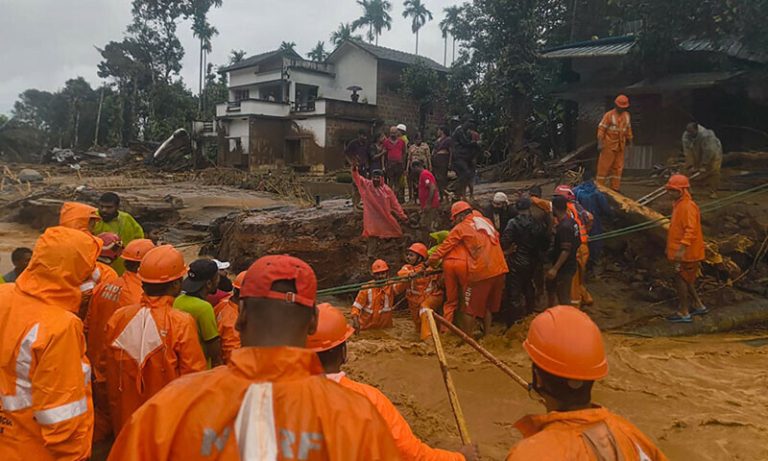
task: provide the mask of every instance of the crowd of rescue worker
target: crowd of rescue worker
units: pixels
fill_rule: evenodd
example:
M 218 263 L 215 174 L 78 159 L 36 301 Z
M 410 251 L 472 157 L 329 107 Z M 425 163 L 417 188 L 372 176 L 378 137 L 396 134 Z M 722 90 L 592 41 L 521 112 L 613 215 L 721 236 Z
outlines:
M 372 262 L 372 280 L 355 296 L 349 324 L 340 309 L 318 302 L 316 273 L 306 262 L 288 255 L 263 256 L 238 272 L 226 262 L 203 258 L 188 263 L 177 249 L 148 234 L 121 206 L 117 194 L 103 194 L 97 207 L 69 201 L 61 207 L 59 225 L 46 229 L 31 252 L 22 249 L 12 255 L 14 268 L 0 288 L 0 460 L 86 460 L 96 444 L 112 444 L 109 460 L 376 460 L 479 459 L 478 446 L 466 445 L 454 452 L 430 447 L 416 437 L 390 400 L 378 389 L 352 380 L 343 373 L 348 341 L 356 331 L 390 327 L 397 297 L 406 301 L 419 338 L 426 339 L 431 332 L 422 320 L 427 309 L 435 310 L 470 334 L 488 333 L 494 313 L 501 311 L 505 323 L 536 313 L 523 346 L 532 361 L 531 391 L 541 395 L 547 414 L 525 416 L 515 425 L 525 437 L 512 448 L 507 459 L 594 459 L 663 460 L 667 458 L 633 424 L 592 402 L 592 384 L 608 375 L 608 367 L 601 332 L 582 308 L 593 301 L 583 282 L 589 263 L 601 250 L 588 236 L 602 231 L 599 218 L 609 210 L 593 181 L 572 188 L 562 184 L 547 198 L 535 187 L 515 198 L 514 205 L 500 192 L 483 212 L 462 199 L 450 204 L 452 229 L 430 233 L 431 247 L 419 241 L 409 246 L 396 283 L 388 282 L 393 272 L 383 259 Z M 693 288 L 704 249 L 698 206 L 693 201 L 687 176 L 673 175 L 666 186 L 675 199 L 666 256 L 676 268 L 681 309 L 669 320 L 690 323 L 691 316 L 708 312 Z M 383 181 L 383 172 L 372 170 L 370 179 L 355 165 L 352 172 L 363 206 L 363 235 L 371 240 L 403 237 L 398 221 L 406 219 L 396 193 Z M 410 165 L 418 173 L 419 202 L 442 201 L 435 177 L 418 160 Z

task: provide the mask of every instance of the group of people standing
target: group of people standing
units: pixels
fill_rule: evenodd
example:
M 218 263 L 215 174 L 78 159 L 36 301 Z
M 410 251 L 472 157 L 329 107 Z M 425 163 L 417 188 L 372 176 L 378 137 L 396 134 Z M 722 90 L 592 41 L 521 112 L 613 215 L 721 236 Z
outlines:
M 440 200 L 447 200 L 449 190 L 461 199 L 468 192 L 472 197 L 477 160 L 481 152 L 480 135 L 476 130 L 476 122 L 467 116 L 452 132 L 446 126 L 438 127 L 435 141 L 430 145 L 421 133 L 415 133 L 409 138 L 406 125 L 400 124 L 390 127 L 387 133 L 380 133 L 372 143 L 369 139 L 370 133 L 366 130 L 359 130 L 357 138 L 349 142 L 345 148 L 345 155 L 350 163 L 356 165 L 361 176 L 370 179 L 375 173 L 385 178 L 386 182 L 394 191 L 399 201 L 405 204 L 406 198 L 415 203 L 419 197 L 419 177 L 422 171 L 429 171 L 433 176 Z M 456 185 L 449 189 L 451 170 L 456 174 Z

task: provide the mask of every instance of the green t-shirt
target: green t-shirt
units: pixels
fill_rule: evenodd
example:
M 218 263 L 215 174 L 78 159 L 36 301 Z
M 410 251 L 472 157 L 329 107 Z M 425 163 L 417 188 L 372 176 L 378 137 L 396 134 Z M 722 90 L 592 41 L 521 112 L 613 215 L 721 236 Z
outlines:
M 209 341 L 218 337 L 219 335 L 216 319 L 212 305 L 206 301 L 186 294 L 181 294 L 174 302 L 174 308 L 190 314 L 195 320 L 197 324 L 200 341 L 205 351 L 205 342 Z
M 122 211 L 118 211 L 118 217 L 109 222 L 99 221 L 95 224 L 93 234 L 97 235 L 104 232 L 111 232 L 116 234 L 120 237 L 124 247 L 133 240 L 144 238 L 144 231 L 138 222 L 129 214 Z M 120 276 L 125 272 L 124 259 L 118 258 L 113 262 L 112 267 Z

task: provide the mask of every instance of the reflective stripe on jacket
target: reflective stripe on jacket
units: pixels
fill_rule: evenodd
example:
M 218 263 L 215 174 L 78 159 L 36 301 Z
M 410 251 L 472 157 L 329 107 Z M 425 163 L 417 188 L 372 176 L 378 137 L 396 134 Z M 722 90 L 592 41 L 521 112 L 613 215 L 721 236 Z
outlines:
M 597 138 L 603 145 L 603 150 L 618 151 L 624 151 L 627 142 L 633 140 L 633 133 L 631 123 L 631 117 L 628 111 L 620 113 L 614 109 L 605 113 L 599 124 L 597 132 Z
M 109 461 L 224 460 L 275 460 L 279 461 L 302 460 L 308 461 L 347 460 L 385 461 L 401 459 L 389 430 L 378 412 L 367 399 L 325 378 L 321 363 L 314 352 L 301 348 L 276 347 L 272 348 L 245 347 L 234 351 L 228 365 L 183 377 L 173 382 L 138 410 L 116 440 L 109 457 Z
M 37 241 L 29 266 L 14 283 L 0 286 L 0 416 L 0 460 L 66 461 L 87 459 L 90 455 L 93 430 L 93 411 L 91 395 L 91 368 L 85 353 L 86 349 L 82 323 L 76 316 L 81 302 L 80 286 L 93 272 L 100 245 L 94 237 L 78 230 L 52 226 Z

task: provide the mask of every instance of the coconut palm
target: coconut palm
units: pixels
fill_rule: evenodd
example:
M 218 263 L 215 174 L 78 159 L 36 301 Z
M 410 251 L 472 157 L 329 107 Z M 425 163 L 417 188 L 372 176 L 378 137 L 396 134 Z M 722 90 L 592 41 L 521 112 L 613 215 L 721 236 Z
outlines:
M 327 58 L 328 54 L 325 49 L 325 41 L 318 41 L 316 46 L 311 51 L 307 53 L 307 57 L 311 60 L 317 62 L 322 62 Z
M 453 48 L 452 53 L 452 62 L 455 61 L 455 50 L 456 46 L 454 31 L 460 20 L 461 11 L 461 7 L 457 6 L 453 6 L 444 8 L 445 17 L 440 23 L 441 30 L 445 39 L 445 55 L 447 55 L 447 35 L 450 33 L 452 37 L 452 44 Z M 444 58 L 444 64 L 447 59 Z
M 389 12 L 391 9 L 391 2 L 386 0 L 357 0 L 357 2 L 364 10 L 363 15 L 352 23 L 352 31 L 368 26 L 368 31 L 367 36 L 369 41 L 374 42 L 378 46 L 378 40 L 384 28 L 391 31 L 392 22 L 392 18 Z
M 335 46 L 338 46 L 345 41 L 350 39 L 355 40 L 362 40 L 362 36 L 353 34 L 352 26 L 348 23 L 341 23 L 336 31 L 331 34 L 330 39 L 331 43 Z
M 405 18 L 412 17 L 412 22 L 411 27 L 416 36 L 416 48 L 415 52 L 418 56 L 419 34 L 419 30 L 429 21 L 433 20 L 432 12 L 427 9 L 422 0 L 405 0 L 403 4 L 405 8 L 403 12 L 403 17 Z
M 238 63 L 244 59 L 247 51 L 234 49 L 230 51 L 229 64 L 234 64 Z
M 297 46 L 295 42 L 290 42 L 282 41 L 280 47 L 279 46 L 280 51 L 287 52 L 296 53 L 295 47 Z

